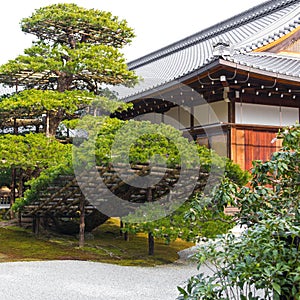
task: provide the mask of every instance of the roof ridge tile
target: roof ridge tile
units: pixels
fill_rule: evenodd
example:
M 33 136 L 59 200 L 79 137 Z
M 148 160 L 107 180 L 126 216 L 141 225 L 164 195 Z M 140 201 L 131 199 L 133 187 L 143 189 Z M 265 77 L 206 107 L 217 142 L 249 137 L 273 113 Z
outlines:
M 156 60 L 172 54 L 172 53 L 177 52 L 205 40 L 210 39 L 215 36 L 218 36 L 229 31 L 230 30 L 260 18 L 273 12 L 296 3 L 300 3 L 300 0 L 268 0 L 268 1 L 253 7 L 243 12 L 225 20 L 207 28 L 187 37 L 142 57 L 132 61 L 128 63 L 129 69 L 134 69 L 142 66 Z M 289 28 L 285 29 L 289 31 Z M 268 43 L 267 39 L 265 42 Z

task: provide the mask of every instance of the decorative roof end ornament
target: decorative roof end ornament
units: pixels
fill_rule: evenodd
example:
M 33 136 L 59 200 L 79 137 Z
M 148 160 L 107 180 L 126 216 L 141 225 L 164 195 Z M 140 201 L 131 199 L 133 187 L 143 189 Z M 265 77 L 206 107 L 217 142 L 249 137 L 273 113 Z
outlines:
M 213 56 L 218 57 L 222 57 L 231 56 L 232 52 L 232 48 L 230 42 L 226 41 L 224 41 L 220 39 L 219 41 L 213 44 Z

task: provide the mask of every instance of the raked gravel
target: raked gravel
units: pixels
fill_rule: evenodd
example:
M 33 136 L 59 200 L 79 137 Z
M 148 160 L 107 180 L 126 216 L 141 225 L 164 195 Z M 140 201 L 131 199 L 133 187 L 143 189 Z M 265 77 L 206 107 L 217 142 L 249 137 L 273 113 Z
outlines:
M 178 295 L 177 286 L 184 286 L 187 279 L 200 272 L 209 273 L 208 269 L 202 269 L 198 272 L 196 264 L 188 258 L 197 251 L 197 245 L 179 252 L 180 259 L 173 264 L 154 267 L 132 267 L 101 263 L 81 261 L 57 261 L 23 262 L 0 263 L 0 300 L 90 300 L 94 299 L 101 300 L 175 300 Z M 239 236 L 244 229 L 237 225 L 232 232 Z
M 137 267 L 119 266 L 110 264 L 80 261 L 54 261 L 32 262 L 22 262 L 0 263 L 0 300 L 60 300 L 85 300 L 89 299 L 108 300 L 173 300 L 178 296 L 177 285 L 182 286 L 189 277 L 197 274 L 197 269 L 195 264 L 184 260 L 180 260 L 173 264 L 154 267 Z

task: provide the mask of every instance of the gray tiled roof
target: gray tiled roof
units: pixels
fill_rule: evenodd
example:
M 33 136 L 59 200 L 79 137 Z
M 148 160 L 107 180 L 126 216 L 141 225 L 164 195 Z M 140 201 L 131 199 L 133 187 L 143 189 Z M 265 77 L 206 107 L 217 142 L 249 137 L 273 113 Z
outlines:
M 170 45 L 131 62 L 128 65 L 130 69 L 135 71 L 137 75 L 144 78 L 135 88 L 113 87 L 119 94 L 120 98 L 129 101 L 134 99 L 142 94 L 190 74 L 207 66 L 217 60 L 213 53 L 213 45 L 221 40 L 231 43 L 231 55 L 223 58 L 227 61 L 250 67 L 275 73 L 287 75 L 299 78 L 299 59 L 295 58 L 279 56 L 268 53 L 250 53 L 254 50 L 270 43 L 293 31 L 296 28 L 300 26 L 300 0 L 271 0 L 259 5 L 233 17 Z M 13 89 L 0 86 L 0 95 L 13 92 Z
M 292 57 L 283 55 L 264 52 L 255 52 L 253 53 L 242 54 L 238 54 L 231 56 L 225 57 L 224 59 L 233 63 L 252 68 L 259 70 L 265 71 L 280 75 L 286 75 L 291 77 L 300 82 L 300 57 Z
M 144 80 L 134 88 L 130 88 L 118 87 L 117 90 L 121 99 L 131 100 L 144 92 L 160 86 L 182 77 L 204 67 L 216 59 L 213 54 L 213 45 L 221 40 L 231 43 L 231 60 L 245 64 L 253 62 L 253 67 L 265 66 L 269 71 L 280 72 L 286 72 L 293 76 L 299 76 L 299 71 L 297 68 L 287 67 L 272 69 L 272 63 L 268 63 L 269 60 L 279 62 L 283 60 L 281 57 L 277 59 L 267 55 L 246 55 L 254 50 L 272 42 L 291 32 L 300 25 L 300 0 L 271 0 L 246 11 L 227 20 L 170 45 L 141 58 L 131 62 L 128 65 L 130 69 L 135 71 L 137 75 L 142 77 Z M 285 62 L 289 62 L 292 66 L 300 61 L 297 60 L 285 58 Z

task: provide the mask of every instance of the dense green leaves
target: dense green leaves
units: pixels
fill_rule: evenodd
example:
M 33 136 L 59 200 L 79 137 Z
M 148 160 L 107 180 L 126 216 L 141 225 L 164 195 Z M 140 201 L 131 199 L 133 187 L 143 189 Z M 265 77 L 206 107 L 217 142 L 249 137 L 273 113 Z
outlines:
M 155 221 L 147 221 L 141 222 L 141 216 L 137 213 L 133 215 L 123 218 L 124 226 L 123 231 L 133 234 L 140 233 L 146 233 L 151 232 L 155 238 L 163 239 L 167 244 L 179 238 L 191 242 L 198 242 L 203 238 L 214 238 L 227 232 L 234 225 L 230 216 L 225 216 L 223 212 L 218 214 L 218 221 L 210 210 L 198 209 L 203 207 L 205 199 L 199 195 L 196 195 L 189 200 L 185 202 L 178 208 L 169 215 L 163 218 L 157 219 L 154 217 L 162 214 L 158 207 L 157 211 L 153 210 L 153 205 L 151 211 L 145 210 L 153 215 L 148 215 L 149 219 L 155 219 Z M 136 218 L 137 222 L 133 222 Z
M 36 35 L 41 40 L 49 40 L 63 44 L 70 44 L 70 36 L 77 42 L 97 43 L 109 45 L 116 47 L 121 47 L 130 42 L 134 36 L 133 30 L 129 28 L 125 20 L 120 20 L 109 12 L 106 12 L 94 9 L 87 9 L 80 7 L 75 4 L 69 4 L 66 3 L 62 4 L 51 5 L 37 9 L 30 18 L 24 18 L 21 22 L 22 31 Z
M 123 54 L 118 49 L 130 42 L 134 35 L 132 29 L 128 27 L 125 20 L 120 21 L 110 13 L 92 9 L 85 9 L 74 4 L 56 4 L 37 9 L 32 16 L 21 21 L 22 30 L 36 35 L 38 39 L 31 48 L 25 50 L 24 55 L 19 55 L 16 59 L 12 60 L 0 67 L 0 75 L 1 81 L 9 85 L 21 85 L 28 89 L 34 87 L 41 87 L 49 89 L 56 88 L 61 91 L 77 88 L 82 89 L 84 88 L 99 94 L 101 84 L 124 84 L 130 86 L 135 85 L 137 78 L 133 72 L 128 70 Z
M 158 164 L 165 164 L 170 167 L 179 166 L 177 165 L 185 164 L 190 166 L 199 164 L 199 160 L 202 160 L 203 165 L 210 165 L 212 159 L 207 149 L 206 156 L 199 154 L 197 145 L 190 142 L 182 136 L 182 133 L 171 126 L 163 124 L 153 124 L 147 121 L 137 122 L 139 121 L 124 121 L 113 118 L 92 118 L 92 121 L 88 115 L 87 117 L 80 121 L 77 127 L 88 131 L 89 139 L 82 144 L 78 149 L 75 149 L 77 158 L 82 157 L 82 162 L 85 164 L 90 156 L 92 162 L 96 157 L 96 163 L 99 165 L 107 164 L 111 162 L 118 163 L 122 162 L 135 164 L 152 162 Z M 77 159 L 77 163 L 81 160 Z M 89 155 L 85 154 L 92 153 Z
M 242 223 L 246 223 L 249 227 L 245 233 L 239 238 L 229 235 L 201 247 L 197 255 L 199 266 L 206 265 L 212 269 L 212 275 L 206 276 L 202 273 L 198 276 L 191 278 L 185 288 L 179 289 L 181 295 L 179 299 L 218 299 L 278 299 L 282 296 L 286 299 L 300 299 L 300 279 L 299 275 L 300 257 L 299 247 L 300 239 L 300 195 L 300 124 L 295 125 L 285 128 L 279 132 L 277 138 L 282 140 L 282 149 L 272 155 L 271 159 L 265 162 L 257 161 L 253 162 L 252 179 L 249 184 L 241 189 L 234 187 L 233 183 L 225 181 L 219 190 L 224 190 L 227 199 L 240 207 L 240 219 Z M 224 192 L 216 193 L 215 200 L 219 201 L 220 205 L 224 205 L 223 199 Z
M 0 67 L 0 79 L 2 76 L 2 82 L 13 85 L 17 83 L 17 77 L 19 85 L 23 85 L 27 88 L 43 86 L 52 89 L 57 86 L 60 91 L 67 89 L 74 89 L 74 87 L 82 88 L 84 87 L 89 90 L 97 93 L 99 88 L 96 84 L 124 84 L 131 87 L 136 82 L 136 78 L 133 72 L 128 70 L 123 54 L 120 53 L 118 49 L 105 45 L 91 45 L 83 43 L 77 45 L 75 49 L 62 45 L 48 45 L 43 42 L 39 42 L 34 44 L 31 48 L 25 50 L 25 54 L 21 55 L 5 64 Z M 68 76 L 68 82 L 64 82 L 65 86 L 64 89 L 59 79 Z M 27 76 L 34 73 L 41 74 L 37 76 Z M 41 76 L 44 80 L 39 80 Z
M 128 70 L 123 54 L 118 49 L 131 41 L 134 36 L 132 29 L 128 27 L 126 20 L 120 20 L 109 12 L 79 7 L 75 4 L 56 4 L 37 9 L 32 16 L 21 21 L 22 30 L 29 33 L 35 34 L 38 38 L 29 49 L 25 49 L 24 54 L 0 66 L 0 82 L 7 85 L 21 87 L 21 90 L 28 90 L 4 99 L 0 108 L 2 115 L 10 111 L 14 112 L 14 118 L 26 118 L 33 116 L 39 118 L 41 113 L 47 114 L 49 123 L 39 125 L 47 126 L 47 135 L 54 136 L 61 121 L 68 119 L 77 118 L 82 108 L 91 105 L 95 112 L 99 113 L 101 103 L 105 105 L 104 110 L 109 106 L 105 103 L 116 96 L 107 92 L 107 85 L 118 85 L 133 86 L 138 80 L 133 71 Z M 8 122 L 7 127 L 12 125 Z
M 63 161 L 71 154 L 71 145 L 61 143 L 54 139 L 47 138 L 42 134 L 33 134 L 31 133 L 24 136 L 22 135 L 0 135 L 0 142 L 1 164 L 3 168 L 17 167 L 26 170 L 30 170 L 41 169 Z
M 271 160 L 266 162 L 254 161 L 254 167 L 252 171 L 253 179 L 250 183 L 250 187 L 242 189 L 238 196 L 242 205 L 241 217 L 247 222 L 251 224 L 256 222 L 262 218 L 268 218 L 270 214 L 280 217 L 293 216 L 296 222 L 299 222 L 299 213 L 300 201 L 299 197 L 300 191 L 300 152 L 299 147 L 300 143 L 300 124 L 287 128 L 279 132 L 278 139 L 283 139 L 283 146 L 281 150 L 273 154 Z
M 116 118 L 102 117 L 93 117 L 89 115 L 79 121 L 76 128 L 80 136 L 74 140 L 73 151 L 73 162 L 77 166 L 95 163 L 100 166 L 107 165 L 113 163 L 147 164 L 152 161 L 153 164 L 165 164 L 169 167 L 175 167 L 179 166 L 183 163 L 193 168 L 199 164 L 197 171 L 200 176 L 199 178 L 200 186 L 204 185 L 207 179 L 207 175 L 213 166 L 218 170 L 223 170 L 223 174 L 225 170 L 230 174 L 235 174 L 235 178 L 239 183 L 243 182 L 244 172 L 241 177 L 231 169 L 232 164 L 228 161 L 228 165 L 224 168 L 225 162 L 212 151 L 198 145 L 183 138 L 182 133 L 170 126 L 163 124 L 152 124 L 146 121 L 142 122 L 134 121 L 122 121 Z M 181 221 L 187 224 L 190 220 L 183 221 L 178 218 L 182 219 L 187 207 L 183 207 L 173 219 L 178 226 Z M 188 230 L 186 230 L 186 239 L 192 240 Z M 197 228 L 191 224 L 188 226 L 196 232 Z M 158 226 L 156 223 L 149 226 Z M 170 225 L 173 221 L 167 221 Z M 193 205 L 196 206 L 195 200 Z
M 26 185 L 30 187 L 24 193 L 23 197 L 18 198 L 13 206 L 13 210 L 17 211 L 21 210 L 25 205 L 29 204 L 37 199 L 38 199 L 40 193 L 44 190 L 56 179 L 61 175 L 73 175 L 73 169 L 71 163 L 71 159 L 67 156 L 60 162 L 56 162 L 52 165 L 45 169 L 40 173 L 38 177 L 34 178 L 26 182 Z
M 79 108 L 83 108 L 88 106 L 95 97 L 94 93 L 90 93 L 85 91 L 66 91 L 65 93 L 61 93 L 57 91 L 27 90 L 25 90 L 18 93 L 12 95 L 11 97 L 2 99 L 0 102 L 0 111 L 5 114 L 5 113 L 14 115 L 18 117 L 27 116 L 37 116 L 41 117 L 41 114 L 45 113 L 49 111 L 56 111 L 60 110 L 65 111 L 66 116 L 74 114 Z

